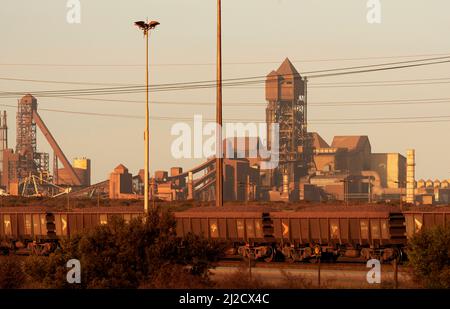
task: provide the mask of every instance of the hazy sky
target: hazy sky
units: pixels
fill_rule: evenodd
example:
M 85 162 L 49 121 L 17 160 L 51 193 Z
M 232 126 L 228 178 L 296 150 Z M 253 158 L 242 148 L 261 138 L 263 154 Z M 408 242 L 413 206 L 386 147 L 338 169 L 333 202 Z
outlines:
M 215 8 L 215 0 L 139 0 L 129 1 L 81 0 L 81 24 L 69 24 L 66 20 L 66 0 L 2 0 L 0 6 L 0 78 L 11 78 L 121 84 L 142 84 L 144 80 L 144 67 L 122 66 L 144 63 L 144 42 L 142 34 L 133 25 L 134 21 L 148 18 L 160 21 L 161 25 L 151 38 L 151 63 L 160 65 L 151 67 L 151 83 L 166 83 L 208 80 L 215 78 Z M 300 73 L 323 69 L 408 60 L 428 57 L 422 55 L 449 54 L 450 4 L 449 0 L 382 0 L 382 24 L 367 24 L 367 0 L 223 0 L 223 46 L 224 78 L 265 75 L 278 66 L 286 56 L 290 58 Z M 388 86 L 313 88 L 319 84 L 342 82 L 348 86 L 355 82 L 415 80 L 450 78 L 450 63 L 419 68 L 310 80 L 309 107 L 310 130 L 319 132 L 329 144 L 335 135 L 368 135 L 374 152 L 399 152 L 403 154 L 410 148 L 416 149 L 418 178 L 450 178 L 450 118 L 441 118 L 442 122 L 376 124 L 314 124 L 315 119 L 376 118 L 450 116 L 450 84 L 445 79 L 442 83 Z M 135 174 L 143 164 L 143 135 L 144 121 L 139 119 L 98 117 L 41 111 L 40 114 L 68 157 L 86 156 L 92 159 L 93 181 L 102 181 L 117 164 L 123 163 Z M 192 117 L 195 113 L 211 119 L 215 114 L 215 89 L 194 90 L 151 93 L 151 101 L 187 102 L 183 104 L 151 104 L 151 116 Z M 264 119 L 265 109 L 264 88 L 256 86 L 224 88 L 224 118 Z M 142 103 L 94 101 L 37 97 L 40 108 L 142 116 L 145 108 Z M 151 120 L 151 171 L 176 166 L 191 167 L 204 160 L 174 160 L 170 153 L 170 145 L 174 138 L 169 133 L 174 121 Z M 32 91 L 106 87 L 98 86 L 8 81 L 0 79 L 0 91 Z M 422 104 L 318 106 L 324 102 L 335 102 L 409 100 L 425 99 Z M 15 147 L 15 108 L 0 106 L 8 111 L 10 147 Z M 123 95 L 102 95 L 97 98 L 145 101 L 144 93 Z M 16 64 L 113 64 L 117 66 L 25 66 Z M 341 60 L 351 58 L 410 56 L 418 57 L 356 60 Z M 38 141 L 40 151 L 51 151 L 41 134 Z M 18 98 L 0 98 L 0 104 L 15 105 Z M 449 98 L 448 102 L 430 103 L 435 98 Z M 193 101 L 211 105 L 192 105 Z M 324 59 L 342 59 L 330 61 L 317 61 Z

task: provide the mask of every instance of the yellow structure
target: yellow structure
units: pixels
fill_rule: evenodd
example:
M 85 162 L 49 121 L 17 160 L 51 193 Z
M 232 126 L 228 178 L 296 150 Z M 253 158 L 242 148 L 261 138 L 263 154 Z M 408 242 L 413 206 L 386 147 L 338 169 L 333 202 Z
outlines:
M 73 167 L 76 169 L 80 169 L 85 171 L 85 181 L 86 185 L 90 185 L 91 181 L 91 160 L 85 157 L 81 157 L 83 158 L 74 158 L 73 163 Z
M 398 153 L 375 153 L 370 155 L 371 163 L 371 170 L 376 171 L 380 175 L 381 183 L 382 187 L 387 188 L 397 188 L 406 187 L 406 158 Z

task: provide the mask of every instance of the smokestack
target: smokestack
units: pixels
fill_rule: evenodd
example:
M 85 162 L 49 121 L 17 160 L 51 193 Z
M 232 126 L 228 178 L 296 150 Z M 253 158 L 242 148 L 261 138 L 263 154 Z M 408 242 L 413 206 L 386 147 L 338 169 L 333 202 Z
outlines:
M 409 149 L 411 150 L 407 150 L 407 172 L 406 179 L 407 177 L 406 190 L 406 202 L 409 203 L 413 204 L 415 201 L 415 150 L 413 149 Z

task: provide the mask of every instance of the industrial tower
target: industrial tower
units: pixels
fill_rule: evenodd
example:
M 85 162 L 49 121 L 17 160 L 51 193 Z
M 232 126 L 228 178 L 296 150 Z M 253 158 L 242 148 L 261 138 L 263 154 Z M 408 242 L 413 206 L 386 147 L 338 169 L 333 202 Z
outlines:
M 268 145 L 270 148 L 272 136 L 271 124 L 275 123 L 279 123 L 279 165 L 278 170 L 273 172 L 272 182 L 272 186 L 279 186 L 285 180 L 283 184 L 287 181 L 290 184 L 298 184 L 300 178 L 307 175 L 313 161 L 313 151 L 310 139 L 307 130 L 307 78 L 302 78 L 289 59 L 286 59 L 279 68 L 267 75 L 266 82 L 266 98 L 267 102 L 266 115 Z
M 36 124 L 33 120 L 33 111 L 37 111 L 37 102 L 36 98 L 30 95 L 26 95 L 18 101 L 18 109 L 16 117 L 16 153 L 19 154 L 16 170 L 18 179 L 23 179 L 31 175 L 36 175 L 47 179 L 49 175 L 49 158 L 48 153 L 43 153 L 37 152 L 36 131 Z
M 86 174 L 91 167 L 75 169 L 69 162 L 37 111 L 37 99 L 28 93 L 18 101 L 18 107 L 16 119 L 16 147 L 15 152 L 11 149 L 6 149 L 7 145 L 6 134 L 7 130 L 6 123 L 6 115 L 4 115 L 2 130 L 3 137 L 0 137 L 4 148 L 2 152 L 2 172 L 1 183 L 11 195 L 17 195 L 21 194 L 26 196 L 40 194 L 37 187 L 50 187 L 54 191 L 53 189 L 62 189 L 56 184 L 62 184 L 68 186 L 81 186 L 91 181 Z M 38 127 L 50 145 L 54 152 L 54 174 L 58 175 L 57 162 L 59 160 L 63 164 L 64 168 L 58 172 L 63 172 L 64 178 L 64 182 L 59 181 L 50 175 L 49 164 L 49 153 L 37 152 L 37 143 L 36 136 Z

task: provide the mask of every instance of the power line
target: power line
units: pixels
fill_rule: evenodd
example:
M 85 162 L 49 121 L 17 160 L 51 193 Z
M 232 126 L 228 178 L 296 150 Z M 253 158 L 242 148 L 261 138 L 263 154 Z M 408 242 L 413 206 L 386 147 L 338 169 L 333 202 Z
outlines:
M 425 99 L 410 99 L 388 100 L 360 101 L 349 101 L 313 102 L 309 103 L 310 107 L 357 106 L 387 105 L 406 105 L 425 104 L 423 105 L 432 104 L 443 104 L 450 103 L 450 98 L 431 98 Z M 144 101 L 132 100 L 109 99 L 103 98 L 82 98 L 62 96 L 60 98 L 75 100 L 98 101 L 126 103 L 131 103 L 144 104 Z M 153 104 L 164 105 L 193 105 L 214 107 L 215 102 L 198 102 L 160 101 L 149 101 Z M 229 106 L 234 107 L 265 107 L 266 102 L 260 102 L 227 102 L 224 106 L 225 108 Z
M 313 124 L 355 124 L 390 123 L 407 123 L 430 122 L 450 122 L 450 115 L 438 115 L 436 116 L 420 116 L 398 117 L 384 117 L 362 118 L 339 118 L 335 119 L 331 118 L 317 119 L 313 119 L 309 122 Z M 118 114 L 72 111 L 55 109 L 41 108 L 38 110 L 53 112 L 71 114 L 93 116 L 108 117 L 119 118 L 140 119 L 144 117 L 137 115 Z M 159 116 L 154 116 L 150 119 L 159 120 L 166 120 L 170 121 L 177 120 L 192 121 L 193 117 L 160 116 Z M 258 119 L 227 118 L 226 121 L 245 122 L 249 121 L 256 122 L 265 122 Z M 206 117 L 201 119 L 204 121 L 215 121 L 215 119 Z M 2 106 L 13 108 L 17 108 L 15 105 L 0 104 Z M 403 120 L 405 121 L 398 121 Z
M 346 72 L 342 72 L 325 74 L 316 75 L 308 76 L 310 78 L 319 78 L 337 76 L 353 74 L 358 74 L 363 73 L 374 72 L 392 70 L 396 69 L 400 69 L 416 67 L 432 65 L 437 64 L 449 63 L 450 61 L 450 60 L 445 60 L 441 61 L 431 62 L 406 65 L 405 65 L 393 67 L 381 68 L 377 68 L 366 70 L 362 70 Z
M 440 78 L 409 79 L 393 80 L 362 81 L 343 82 L 321 83 L 315 83 L 308 88 L 325 88 L 348 87 L 362 87 L 385 86 L 411 85 L 430 84 L 446 84 L 450 82 L 450 77 L 444 77 Z M 131 84 L 119 84 L 88 82 L 64 81 L 45 80 L 27 79 L 10 78 L 4 77 L 0 77 L 0 80 L 15 81 L 21 81 L 43 83 L 71 84 L 82 85 L 93 85 L 134 87 L 138 88 L 142 87 L 141 85 Z M 251 88 L 253 87 L 249 87 L 231 84 L 233 86 L 240 88 Z M 264 85 L 259 86 L 254 86 L 253 88 L 268 88 Z M 162 86 L 171 84 L 161 84 Z M 102 89 L 110 89 L 108 88 L 99 88 Z M 418 83 L 420 82 L 428 82 L 426 83 Z M 152 87 L 156 87 L 159 85 L 155 85 Z
M 408 55 L 386 56 L 359 57 L 347 58 L 330 58 L 308 59 L 299 60 L 299 59 L 292 60 L 291 62 L 295 63 L 316 62 L 350 61 L 372 60 L 379 59 L 395 59 L 402 58 L 425 57 L 429 57 L 449 55 L 448 53 L 435 53 L 433 54 L 414 54 Z M 0 66 L 11 66 L 44 67 L 137 67 L 139 68 L 146 65 L 144 64 L 74 64 L 66 64 L 62 63 L 58 64 L 54 63 L 0 63 Z M 161 67 L 168 66 L 166 67 L 179 66 L 211 66 L 216 65 L 215 62 L 207 62 L 203 63 L 172 63 L 150 64 L 150 66 L 157 67 Z M 244 61 L 242 62 L 224 62 L 225 65 L 244 65 L 267 64 L 279 64 L 279 61 Z
M 440 57 L 424 59 L 419 59 L 407 61 L 396 62 L 341 68 L 334 68 L 330 69 L 305 72 L 302 74 L 313 74 L 313 75 L 309 75 L 309 78 L 315 78 L 354 74 L 365 73 L 379 71 L 399 69 L 438 64 L 448 63 L 450 60 L 428 62 L 432 60 L 445 59 L 449 59 L 450 57 Z M 126 86 L 102 88 L 93 88 L 49 91 L 37 91 L 36 94 L 58 94 L 76 93 L 79 94 L 83 92 L 87 95 L 95 95 L 98 91 L 104 94 L 108 94 L 125 93 L 123 94 L 141 92 L 146 86 L 144 85 L 138 86 Z M 155 92 L 193 89 L 212 88 L 216 87 L 216 80 L 210 80 L 208 81 L 200 81 L 162 84 L 154 85 L 150 85 L 151 91 Z M 247 77 L 224 79 L 224 86 L 235 86 L 252 84 L 265 82 L 265 75 L 257 77 Z M 359 69 L 364 68 L 371 68 L 373 69 L 350 71 L 314 75 L 316 73 Z M 2 92 L 2 96 L 13 95 L 19 95 L 25 92 Z M 415 63 L 413 64 L 399 66 L 378 68 L 373 68 L 374 67 L 384 66 L 398 64 L 405 64 L 407 63 Z M 41 81 L 51 83 L 55 82 L 64 83 L 56 81 Z M 82 83 L 80 82 L 63 82 L 66 83 Z M 264 78 L 261 81 L 256 79 Z M 424 63 L 416 63 L 414 62 L 426 62 Z
M 110 83 L 106 83 L 90 82 L 68 81 L 45 80 L 33 79 L 17 78 L 1 77 L 0 76 L 0 80 L 8 81 L 29 82 L 39 83 L 60 84 L 81 85 L 86 85 L 107 86 L 137 86 L 136 84 L 132 84 Z
M 325 101 L 309 102 L 310 107 L 356 106 L 388 105 L 410 105 L 421 104 L 425 105 L 432 104 L 443 104 L 450 103 L 450 97 L 444 97 L 442 98 L 415 98 L 405 99 L 383 100 L 362 100 L 354 101 L 350 100 L 340 101 Z M 124 103 L 145 104 L 145 102 L 141 100 L 115 99 L 101 98 L 72 97 L 68 96 L 44 96 L 43 97 L 53 99 L 60 98 L 79 101 L 115 102 L 120 103 Z M 150 103 L 159 105 L 188 105 L 209 106 L 214 107 L 215 102 L 181 101 L 150 101 Z M 264 107 L 266 103 L 262 101 L 260 102 L 227 102 L 224 107 L 230 106 L 235 107 Z M 6 98 L 0 98 L 1 99 L 8 99 Z
M 443 81 L 450 81 L 450 77 L 443 77 L 441 78 L 434 78 L 412 79 L 390 80 L 363 81 L 352 81 L 340 82 L 318 83 L 313 83 L 313 85 L 308 88 L 325 88 L 329 87 L 333 88 L 337 87 L 356 86 L 381 86 L 394 84 L 399 83 L 414 84 L 420 82 L 439 83 Z M 266 88 L 269 86 L 263 85 L 259 86 L 255 86 L 254 88 Z M 249 88 L 251 87 L 240 87 L 238 88 Z M 276 86 L 269 88 L 278 88 Z

